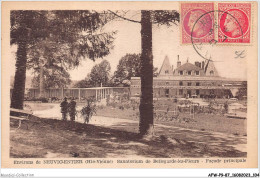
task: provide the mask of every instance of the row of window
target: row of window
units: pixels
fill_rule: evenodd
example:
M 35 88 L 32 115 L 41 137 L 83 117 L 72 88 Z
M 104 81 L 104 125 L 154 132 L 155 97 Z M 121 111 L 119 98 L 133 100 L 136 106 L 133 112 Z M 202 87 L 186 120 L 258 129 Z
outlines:
M 182 89 L 179 90 L 179 95 L 183 95 L 184 93 Z M 198 95 L 200 94 L 200 91 L 198 90 L 195 91 L 197 96 Z M 187 91 L 187 95 L 188 93 L 191 97 L 191 91 Z
M 186 75 L 192 75 L 192 71 L 188 71 L 187 70 Z M 200 71 L 195 71 L 195 75 L 198 75 L 196 76 L 200 75 Z M 179 71 L 179 75 L 184 75 L 184 71 Z
M 187 82 L 187 86 L 192 86 L 192 82 Z M 180 81 L 179 84 L 179 86 L 184 86 L 182 81 Z M 195 86 L 200 86 L 200 84 L 201 83 L 197 82 L 196 81 Z M 140 85 L 130 85 L 133 87 L 140 87 Z M 169 82 L 164 83 L 167 85 L 169 85 Z
M 240 83 L 230 83 L 226 84 L 221 82 L 205 82 L 207 81 L 202 82 L 202 85 L 201 84 L 200 82 L 192 82 L 174 81 L 175 82 L 171 81 L 165 82 L 158 81 L 154 81 L 154 85 L 170 85 L 175 86 L 179 84 L 179 86 L 233 86 L 234 85 L 239 86 L 242 84 Z M 131 85 L 133 86 L 135 85 L 139 85 L 140 87 L 141 83 L 140 81 L 132 81 Z
M 187 82 L 179 81 L 179 86 L 201 86 L 201 83 L 199 82 L 194 83 L 192 82 Z M 222 86 L 222 84 L 218 82 L 202 82 L 202 86 Z M 159 83 L 155 83 L 155 85 L 177 85 L 177 83 L 167 82 L 163 83 L 165 82 L 157 82 Z
M 192 86 L 192 82 L 187 82 L 187 86 Z M 183 86 L 183 82 L 181 80 L 179 83 L 179 86 Z M 198 82 L 197 81 L 195 85 L 197 86 L 200 86 L 200 83 Z
M 179 95 L 183 95 L 183 93 L 184 93 L 182 89 L 179 90 Z M 197 96 L 198 95 L 200 94 L 200 90 L 197 90 L 195 91 Z M 191 95 L 191 91 L 187 91 L 188 94 Z
M 192 82 L 187 82 L 187 86 L 192 86 Z M 179 84 L 179 86 L 184 86 L 182 81 L 180 81 Z M 200 86 L 200 83 L 198 82 L 196 82 L 195 86 Z M 167 85 L 169 85 L 169 82 L 164 83 Z
M 186 75 L 192 75 L 192 71 L 186 71 Z M 199 71 L 195 71 L 195 75 L 199 76 L 200 74 L 200 72 Z M 214 72 L 212 69 L 210 72 L 211 77 L 212 76 L 214 76 Z M 184 71 L 179 71 L 179 75 L 184 75 Z

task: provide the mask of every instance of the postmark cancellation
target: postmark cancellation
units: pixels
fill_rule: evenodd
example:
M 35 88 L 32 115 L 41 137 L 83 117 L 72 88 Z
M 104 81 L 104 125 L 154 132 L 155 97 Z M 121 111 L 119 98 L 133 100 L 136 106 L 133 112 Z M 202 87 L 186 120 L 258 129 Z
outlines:
M 208 2 L 205 3 L 200 2 L 196 3 L 181 3 L 181 31 L 182 35 L 181 42 L 182 44 L 203 43 L 210 43 L 210 44 L 214 41 L 219 44 L 248 44 L 253 40 L 250 39 L 251 21 L 251 2 L 238 2 L 236 3 L 232 2 L 228 3 Z

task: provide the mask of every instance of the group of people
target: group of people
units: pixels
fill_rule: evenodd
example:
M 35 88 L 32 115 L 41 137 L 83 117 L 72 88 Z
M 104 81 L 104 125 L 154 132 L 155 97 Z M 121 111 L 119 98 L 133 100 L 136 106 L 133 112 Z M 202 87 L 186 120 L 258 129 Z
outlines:
M 75 102 L 74 98 L 71 98 L 70 102 L 68 102 L 66 96 L 63 101 L 62 101 L 60 105 L 61 109 L 62 116 L 62 120 L 65 120 L 66 122 L 67 118 L 67 114 L 69 113 L 70 119 L 71 121 L 75 121 L 76 111 L 76 100 Z

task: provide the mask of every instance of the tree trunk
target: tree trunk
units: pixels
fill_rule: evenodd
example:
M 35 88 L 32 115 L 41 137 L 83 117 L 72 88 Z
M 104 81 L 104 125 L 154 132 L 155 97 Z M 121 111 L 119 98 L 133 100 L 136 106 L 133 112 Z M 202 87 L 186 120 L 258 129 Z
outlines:
M 146 135 L 148 134 L 150 129 L 152 129 L 153 125 L 153 65 L 152 44 L 152 29 L 151 16 L 150 11 L 146 11 L 142 10 L 141 13 L 141 41 L 142 45 L 141 62 L 141 95 L 139 108 L 140 114 L 140 116 L 139 131 L 141 135 Z
M 39 88 L 40 92 L 39 97 L 44 97 L 44 82 L 43 69 L 43 65 L 41 61 L 40 62 L 40 82 L 39 80 L 40 84 L 39 82 Z
M 15 74 L 14 85 L 11 102 L 11 107 L 14 108 L 19 109 L 23 109 L 24 96 L 25 92 L 26 71 L 27 55 L 27 45 L 25 40 L 20 40 L 18 44 L 18 47 L 16 57 L 17 55 L 16 64 L 16 70 Z

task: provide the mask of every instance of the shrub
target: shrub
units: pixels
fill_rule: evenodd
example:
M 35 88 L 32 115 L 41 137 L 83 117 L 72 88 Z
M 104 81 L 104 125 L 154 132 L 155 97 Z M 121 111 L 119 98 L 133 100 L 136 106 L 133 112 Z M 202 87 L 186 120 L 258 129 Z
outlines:
M 225 101 L 224 106 L 225 113 L 228 113 L 228 102 L 226 102 Z
M 36 101 L 41 101 L 43 103 L 48 103 L 48 99 L 44 97 L 39 97 L 41 98 L 37 98 Z
M 114 108 L 116 107 L 116 103 L 114 102 L 110 102 L 109 105 L 110 106 Z
M 100 109 L 104 109 L 104 107 L 105 106 L 101 105 L 97 107 Z
M 84 123 L 89 123 L 89 121 L 94 113 L 96 114 L 96 105 L 94 104 L 94 100 L 93 98 L 89 98 L 88 100 L 87 98 L 87 105 L 83 107 L 80 111 L 80 112 L 84 119 Z
M 130 104 L 128 104 L 128 103 L 124 105 L 124 108 L 129 109 L 131 107 Z

